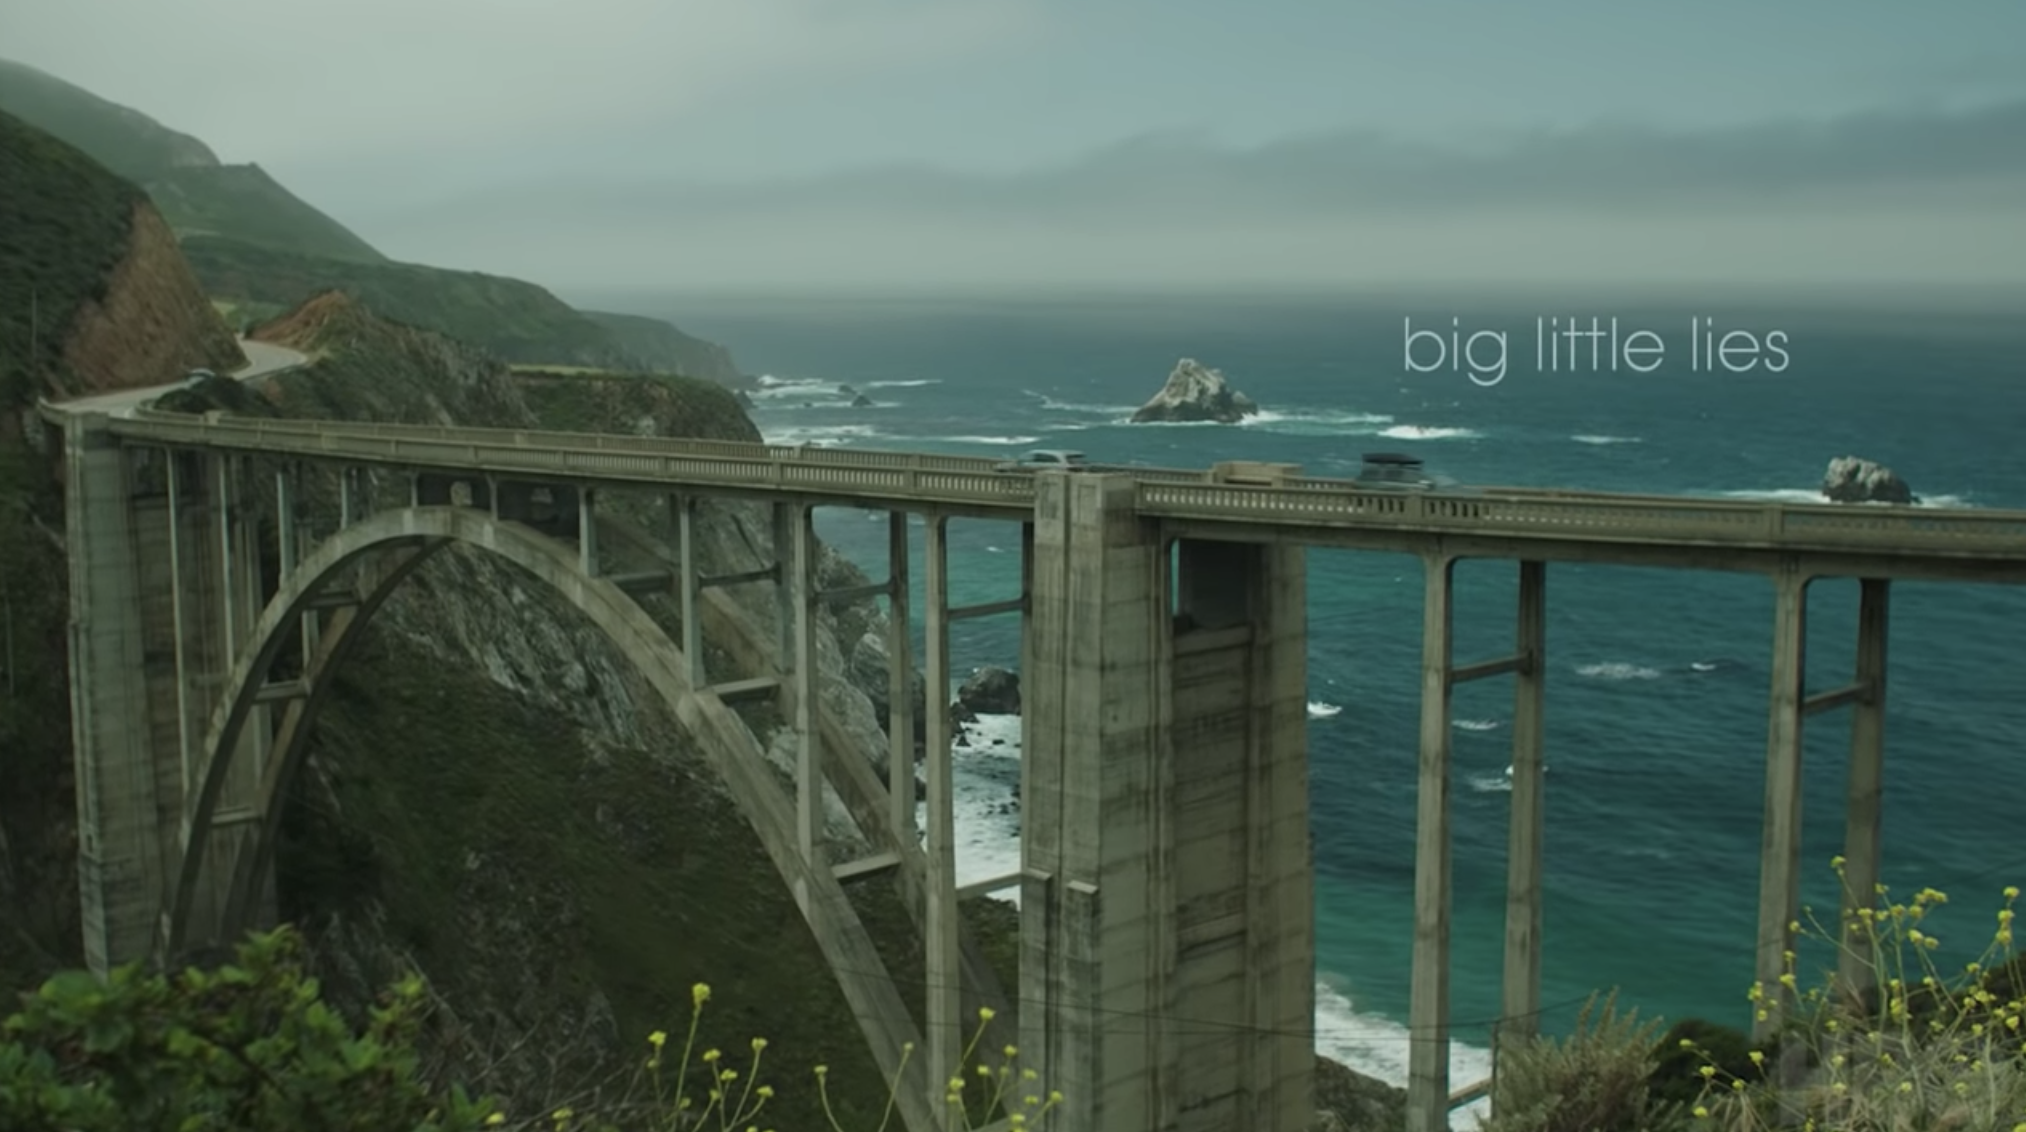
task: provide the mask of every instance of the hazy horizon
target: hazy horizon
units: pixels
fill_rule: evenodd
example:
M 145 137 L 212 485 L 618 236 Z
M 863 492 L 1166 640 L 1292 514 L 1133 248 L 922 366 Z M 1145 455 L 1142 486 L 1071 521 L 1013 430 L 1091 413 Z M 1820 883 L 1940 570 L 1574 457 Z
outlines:
M 196 0 L 170 9 L 136 0 L 21 0 L 0 17 L 0 51 L 205 140 L 228 162 L 254 162 L 397 259 L 517 275 L 563 291 L 649 289 L 719 293 L 1438 287 L 2019 286 L 2026 277 L 2026 5 L 1980 0 L 1927 14 L 1874 0 L 1801 0 L 1774 8 L 1717 0 L 1689 11 L 1550 0 L 1524 10 L 1479 0 L 1318 8 L 1285 0 L 1237 13 L 1204 0 L 1070 4 L 1065 0 L 594 0 L 572 7 L 438 0 L 422 8 L 367 0 L 342 25 L 247 0 Z

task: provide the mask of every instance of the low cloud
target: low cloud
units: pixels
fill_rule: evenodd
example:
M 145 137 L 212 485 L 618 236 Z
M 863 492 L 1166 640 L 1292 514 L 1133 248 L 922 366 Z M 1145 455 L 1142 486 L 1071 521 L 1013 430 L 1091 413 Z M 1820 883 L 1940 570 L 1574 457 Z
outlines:
M 1885 113 L 1692 134 L 1613 125 L 1447 145 L 1366 133 L 1312 136 L 1236 150 L 1187 133 L 1141 137 L 1052 167 L 1008 175 L 970 174 L 927 167 L 890 167 L 767 183 L 557 184 L 489 193 L 427 210 L 360 220 L 396 254 L 527 273 L 569 284 L 878 283 L 1002 280 L 1136 282 L 1196 271 L 1266 279 L 1502 278 L 1675 279 L 2020 279 L 2026 264 L 2026 100 L 1949 113 Z

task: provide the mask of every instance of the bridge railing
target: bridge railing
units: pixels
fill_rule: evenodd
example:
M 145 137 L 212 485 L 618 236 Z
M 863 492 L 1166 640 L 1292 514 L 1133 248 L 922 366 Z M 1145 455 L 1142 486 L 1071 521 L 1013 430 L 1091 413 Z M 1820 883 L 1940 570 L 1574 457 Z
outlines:
M 157 414 L 142 420 L 114 422 L 115 434 L 155 442 L 357 462 L 560 480 L 615 480 L 660 485 L 688 484 L 736 489 L 787 490 L 864 501 L 911 500 L 1023 510 L 1033 505 L 1033 479 L 989 471 L 989 462 L 971 462 L 957 468 L 890 460 L 878 466 L 831 460 L 790 449 L 787 457 L 776 457 L 770 445 L 706 443 L 702 451 L 682 441 L 495 430 L 330 428 Z
M 1329 527 L 1375 527 L 1491 536 L 1637 543 L 1852 549 L 1872 552 L 2026 557 L 2026 513 L 1605 494 L 1524 488 L 1415 492 L 1372 490 L 1342 479 L 1294 478 L 1276 485 L 1217 483 L 1203 470 L 1134 467 L 1139 509 L 1150 516 Z M 117 434 L 150 441 L 489 473 L 806 492 L 871 503 L 904 500 L 1015 510 L 1032 505 L 1033 477 L 995 472 L 993 459 L 935 454 L 517 430 L 208 417 L 146 412 L 112 426 Z
M 1312 480 L 1284 486 L 1142 483 L 1137 490 L 1140 511 L 1162 517 L 1348 527 L 1375 526 L 1496 536 L 1667 543 L 1702 541 L 1725 545 L 1820 546 L 1871 551 L 2017 553 L 2026 554 L 2026 513 L 1890 508 L 1840 504 L 1789 504 L 1679 497 L 1508 491 L 1466 493 L 1362 491 L 1343 482 Z

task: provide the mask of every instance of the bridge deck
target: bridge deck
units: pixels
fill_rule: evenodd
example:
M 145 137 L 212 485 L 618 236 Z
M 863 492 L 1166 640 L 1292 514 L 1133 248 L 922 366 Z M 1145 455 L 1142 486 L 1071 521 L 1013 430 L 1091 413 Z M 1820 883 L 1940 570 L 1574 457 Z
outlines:
M 1822 573 L 2026 582 L 2026 511 L 1807 504 L 1515 488 L 1417 492 L 1374 490 L 1345 479 L 1290 477 L 1275 485 L 1217 483 L 1203 470 L 1132 468 L 1140 513 L 1191 535 L 1401 550 L 1427 549 L 1438 537 L 1448 549 L 1468 556 L 1549 558 L 1734 569 L 1764 569 L 1792 554 L 1834 560 Z M 949 514 L 1014 519 L 1031 515 L 1036 491 L 1031 475 L 998 472 L 992 459 L 939 454 L 493 429 L 185 416 L 144 410 L 111 423 L 112 433 L 138 443 L 255 452 L 410 469 L 592 484 L 636 485 L 771 497 L 787 494 L 822 505 L 933 509 Z

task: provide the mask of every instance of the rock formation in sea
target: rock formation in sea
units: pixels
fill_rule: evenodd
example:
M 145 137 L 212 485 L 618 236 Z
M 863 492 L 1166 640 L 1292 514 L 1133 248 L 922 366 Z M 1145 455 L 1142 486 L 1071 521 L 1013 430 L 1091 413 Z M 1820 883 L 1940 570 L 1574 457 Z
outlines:
M 1019 714 L 1021 707 L 1019 676 L 1002 667 L 988 666 L 979 669 L 961 685 L 958 694 L 958 704 L 969 712 L 981 715 L 994 714 Z
M 1257 404 L 1245 395 L 1229 387 L 1221 371 L 1203 366 L 1194 359 L 1185 358 L 1180 360 L 1160 391 L 1131 416 L 1132 423 L 1208 421 L 1234 423 L 1259 412 Z
M 1918 503 L 1918 499 L 1905 481 L 1889 468 L 1870 460 L 1854 456 L 1844 456 L 1832 460 L 1825 471 L 1821 491 L 1829 501 L 1849 503 L 1876 502 L 1902 504 Z

